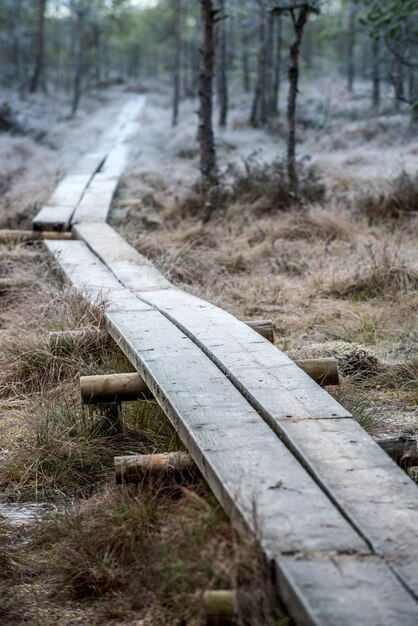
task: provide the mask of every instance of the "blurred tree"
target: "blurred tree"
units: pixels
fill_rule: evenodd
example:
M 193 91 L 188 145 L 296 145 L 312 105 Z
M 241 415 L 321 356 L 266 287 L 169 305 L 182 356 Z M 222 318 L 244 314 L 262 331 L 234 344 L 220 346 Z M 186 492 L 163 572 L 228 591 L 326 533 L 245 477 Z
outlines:
M 174 40 L 173 85 L 173 108 L 172 125 L 176 126 L 178 122 L 178 118 L 180 94 L 180 87 L 181 55 L 181 0 L 173 0 L 173 14 L 174 36 Z
M 226 127 L 228 111 L 228 85 L 227 72 L 228 58 L 226 21 L 227 17 L 225 4 L 225 0 L 219 0 L 218 40 L 218 65 L 218 89 L 219 111 L 219 126 L 223 128 Z
M 355 50 L 357 26 L 357 8 L 356 4 L 353 0 L 349 0 L 348 5 L 348 11 L 347 56 L 347 85 L 349 93 L 353 93 L 355 76 L 355 59 L 354 54 Z
M 418 82 L 417 78 L 418 62 L 418 0 L 356 0 L 357 3 L 363 6 L 365 12 L 361 19 L 362 23 L 369 26 L 371 36 L 376 41 L 383 40 L 387 48 L 400 65 L 408 70 L 409 86 L 408 97 L 400 86 L 399 77 L 394 79 L 397 84 L 397 90 L 398 96 L 406 101 L 411 105 L 413 121 L 418 121 Z
M 42 74 L 44 63 L 45 33 L 45 15 L 47 2 L 44 0 L 38 0 L 38 26 L 36 40 L 36 50 L 35 65 L 31 81 L 30 90 L 32 94 L 37 91 L 40 79 Z
M 213 0 L 200 0 L 202 25 L 202 38 L 201 63 L 199 93 L 199 130 L 198 135 L 200 147 L 200 167 L 203 186 L 207 189 L 218 185 L 218 177 L 212 120 L 213 102 L 213 90 L 214 56 L 215 52 L 214 45 L 214 35 L 215 23 L 219 14 L 219 10 L 215 8 Z
M 288 72 L 289 86 L 287 110 L 288 140 L 287 138 L 287 172 L 291 189 L 296 198 L 299 194 L 299 183 L 296 165 L 296 110 L 298 89 L 299 73 L 299 58 L 304 30 L 309 17 L 310 13 L 319 13 L 320 9 L 321 0 L 302 1 L 296 0 L 289 2 L 285 1 L 277 3 L 272 13 L 278 13 L 290 16 L 294 34 L 290 49 L 289 67 Z

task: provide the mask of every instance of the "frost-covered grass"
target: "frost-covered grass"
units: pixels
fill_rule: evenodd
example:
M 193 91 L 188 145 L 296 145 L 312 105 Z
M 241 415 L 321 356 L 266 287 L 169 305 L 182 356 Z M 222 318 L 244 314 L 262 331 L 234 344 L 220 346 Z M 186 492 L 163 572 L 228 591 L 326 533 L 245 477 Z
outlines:
M 122 100 L 128 97 L 123 91 L 115 89 L 105 92 L 90 93 L 83 98 L 80 110 L 75 119 L 69 120 L 68 98 L 55 94 L 36 94 L 23 101 L 14 93 L 3 89 L 0 93 L 0 106 L 6 102 L 21 128 L 21 132 L 0 132 L 0 228 L 30 228 L 30 220 L 43 203 L 47 202 L 57 183 L 67 172 L 80 155 L 95 147 L 99 136 L 111 123 Z
M 226 194 L 208 224 L 200 220 L 204 202 L 194 184 L 198 176 L 199 161 L 196 138 L 196 102 L 182 102 L 179 128 L 171 129 L 168 95 L 151 96 L 137 137 L 141 147 L 126 174 L 112 213 L 115 224 L 138 249 L 153 259 L 171 280 L 196 294 L 214 302 L 241 318 L 272 318 L 275 324 L 277 344 L 295 356 L 311 345 L 319 346 L 311 356 L 320 356 L 330 342 L 345 342 L 369 348 L 389 367 L 409 360 L 418 340 L 416 316 L 418 257 L 416 246 L 418 220 L 411 205 L 415 200 L 415 177 L 418 170 L 418 139 L 410 124 L 409 111 L 394 112 L 390 91 L 385 96 L 382 115 L 374 116 L 370 108 L 369 84 L 357 85 L 355 94 L 351 97 L 334 77 L 327 82 L 301 85 L 298 155 L 305 158 L 304 167 L 315 167 L 315 180 L 325 185 L 325 196 L 286 209 L 286 195 L 274 180 L 275 163 L 282 161 L 285 153 L 285 120 L 283 116 L 268 129 L 255 129 L 248 127 L 249 98 L 234 97 L 227 130 L 216 129 L 219 165 L 225 176 Z M 389 398 L 382 391 L 379 396 L 382 409 L 393 406 L 391 419 L 379 424 L 381 431 L 408 428 L 418 417 L 413 411 L 410 393 Z M 380 219 L 378 209 L 382 195 L 391 207 L 395 202 L 397 211 Z M 248 160 L 257 167 L 247 168 Z

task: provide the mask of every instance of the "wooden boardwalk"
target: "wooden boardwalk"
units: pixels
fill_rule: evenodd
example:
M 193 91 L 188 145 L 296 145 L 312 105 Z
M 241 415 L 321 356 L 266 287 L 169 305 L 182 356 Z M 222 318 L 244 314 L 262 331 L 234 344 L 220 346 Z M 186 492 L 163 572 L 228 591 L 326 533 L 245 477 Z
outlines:
M 172 286 L 149 261 L 130 246 L 105 222 L 116 186 L 128 157 L 128 136 L 135 127 L 134 117 L 143 104 L 143 99 L 127 105 L 109 144 L 109 152 L 87 181 L 80 196 L 71 190 L 82 187 L 82 178 L 68 182 L 69 197 L 60 192 L 60 207 L 54 219 L 53 202 L 34 219 L 34 228 L 71 227 L 78 241 L 46 241 L 46 245 L 71 283 L 93 303 L 105 296 L 107 330 L 136 368 L 165 411 L 219 501 L 237 525 L 243 523 L 255 533 L 273 570 L 279 594 L 297 624 L 323 626 L 350 625 L 385 626 L 418 625 L 418 490 L 415 484 L 354 421 L 351 415 L 279 350 L 242 322 L 217 307 Z M 95 162 L 88 154 L 86 163 Z M 78 172 L 68 178 L 83 176 Z

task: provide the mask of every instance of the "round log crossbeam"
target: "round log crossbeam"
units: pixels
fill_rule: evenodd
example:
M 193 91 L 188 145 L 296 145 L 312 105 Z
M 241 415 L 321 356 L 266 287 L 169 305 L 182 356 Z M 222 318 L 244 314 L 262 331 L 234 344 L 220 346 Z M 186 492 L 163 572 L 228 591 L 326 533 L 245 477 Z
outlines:
M 332 358 L 320 358 L 316 359 L 295 360 L 296 365 L 306 372 L 315 382 L 321 386 L 339 385 L 339 380 L 338 363 L 336 359 Z
M 22 230 L 6 230 L 0 230 L 0 243 L 15 242 L 22 242 L 42 240 L 54 240 L 67 239 L 65 240 L 73 239 L 72 233 L 68 232 L 44 231 Z
M 186 476 L 191 474 L 195 467 L 194 463 L 190 455 L 187 452 L 179 451 L 177 452 L 163 453 L 148 455 L 138 455 L 120 456 L 114 457 L 115 478 L 117 484 L 134 483 L 140 482 L 143 477 L 148 474 L 158 473 L 162 475 L 174 474 L 182 476 Z
M 248 321 L 247 319 L 244 323 L 270 342 L 274 344 L 274 323 L 270 320 L 258 320 Z
M 153 395 L 144 381 L 137 372 L 119 374 L 88 376 L 84 376 L 80 378 L 80 382 L 81 396 L 84 404 L 93 404 L 114 402 L 133 401 L 143 399 L 153 399 Z M 337 363 L 335 359 L 311 359 L 313 360 L 300 361 L 296 362 L 313 380 L 322 385 L 334 385 L 339 383 Z
M 131 401 L 142 399 L 152 399 L 153 395 L 139 374 L 135 373 L 129 373 L 80 377 L 80 383 L 81 397 L 84 404 L 92 404 Z
M 204 592 L 202 600 L 206 618 L 206 626 L 233 626 L 236 622 L 236 593 L 231 590 L 212 590 Z
M 418 465 L 418 443 L 415 437 L 407 435 L 403 435 L 395 438 L 381 439 L 376 440 L 376 443 L 399 465 L 404 468 L 412 467 Z

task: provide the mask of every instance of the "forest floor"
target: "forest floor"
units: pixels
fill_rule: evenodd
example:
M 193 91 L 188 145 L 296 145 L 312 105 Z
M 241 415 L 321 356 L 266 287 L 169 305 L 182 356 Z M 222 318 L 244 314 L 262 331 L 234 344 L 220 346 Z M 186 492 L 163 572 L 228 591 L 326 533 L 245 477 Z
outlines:
M 395 114 L 389 109 L 377 117 L 370 112 L 365 87 L 350 98 L 334 81 L 301 90 L 299 155 L 310 155 L 303 168 L 306 193 L 304 206 L 283 207 L 290 198 L 280 181 L 281 163 L 285 148 L 284 125 L 279 121 L 268 130 L 247 128 L 248 98 L 232 107 L 228 131 L 216 131 L 219 159 L 227 191 L 208 223 L 201 223 L 202 199 L 195 184 L 198 176 L 195 101 L 182 102 L 179 127 L 171 129 L 169 95 L 163 88 L 148 94 L 130 165 L 117 194 L 112 213 L 113 224 L 142 252 L 148 255 L 174 283 L 217 304 L 243 319 L 271 318 L 275 323 L 276 344 L 292 356 L 337 356 L 344 377 L 337 395 L 373 436 L 418 433 L 418 254 L 415 243 L 418 232 L 418 143 L 406 113 Z M 286 625 L 289 621 L 274 604 L 257 548 L 249 538 L 238 538 L 201 479 L 180 485 L 174 482 L 122 490 L 113 485 L 113 456 L 130 450 L 143 453 L 178 449 L 180 444 L 166 418 L 152 401 L 124 405 L 125 436 L 114 439 L 99 431 L 80 408 L 78 381 L 80 375 L 127 371 L 129 364 L 115 347 L 100 340 L 68 356 L 51 354 L 48 331 L 101 326 L 102 309 L 90 310 L 54 271 L 41 244 L 1 245 L 0 271 L 16 285 L 0 292 L 0 623 L 56 626 L 100 624 L 131 626 L 196 626 L 202 623 L 201 592 L 208 588 L 267 588 L 250 624 Z M 92 147 L 130 93 L 120 88 L 87 97 L 79 115 L 69 122 L 63 102 L 40 96 L 18 107 L 18 117 L 26 132 L 1 134 L 0 227 L 30 227 L 30 219 L 77 157 Z M 312 164 L 316 174 L 305 174 Z

